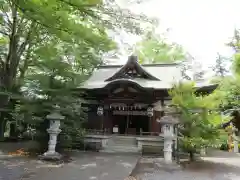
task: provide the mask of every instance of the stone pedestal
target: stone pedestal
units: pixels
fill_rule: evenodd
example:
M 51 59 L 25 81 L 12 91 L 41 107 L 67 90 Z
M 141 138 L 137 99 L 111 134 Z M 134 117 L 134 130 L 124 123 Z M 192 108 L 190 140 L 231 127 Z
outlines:
M 174 124 L 178 123 L 177 119 L 172 116 L 168 115 L 161 117 L 160 123 L 162 123 L 163 124 L 162 129 L 163 134 L 162 135 L 164 138 L 164 157 L 165 163 L 170 164 L 172 164 L 172 158 L 173 144 L 176 137 L 174 133 Z
M 60 120 L 63 120 L 64 118 L 64 116 L 62 116 L 58 113 L 53 113 L 49 115 L 48 114 L 47 119 L 51 120 L 50 121 L 50 125 L 49 129 L 47 129 L 48 134 L 49 134 L 48 151 L 44 153 L 44 154 L 40 156 L 41 159 L 48 160 L 60 160 L 62 157 L 62 155 L 55 151 L 57 142 L 57 137 L 58 135 L 61 131 L 61 129 L 59 129 L 60 125 Z
M 48 150 L 48 151 L 43 154 L 43 158 L 44 156 L 46 160 L 46 158 L 49 159 L 54 159 L 52 160 L 57 159 L 55 160 L 61 159 L 62 155 L 55 151 L 57 142 L 57 138 L 58 134 L 62 131 L 59 129 L 47 129 L 47 131 L 49 134 Z
M 238 130 L 233 124 L 232 122 L 231 124 L 232 128 L 232 132 L 233 146 L 234 144 L 233 151 L 234 153 L 238 153 L 239 152 L 238 141 L 239 143 L 238 138 L 237 134 Z
M 233 141 L 234 149 L 234 153 L 239 153 L 238 140 L 236 135 L 233 135 Z
M 163 125 L 163 131 L 164 143 L 164 147 L 163 152 L 164 150 L 164 157 L 165 163 L 172 163 L 172 153 L 173 149 L 172 151 L 174 137 L 173 126 L 172 124 L 167 124 Z
M 206 156 L 206 148 L 202 147 L 200 150 L 200 155 L 202 156 Z

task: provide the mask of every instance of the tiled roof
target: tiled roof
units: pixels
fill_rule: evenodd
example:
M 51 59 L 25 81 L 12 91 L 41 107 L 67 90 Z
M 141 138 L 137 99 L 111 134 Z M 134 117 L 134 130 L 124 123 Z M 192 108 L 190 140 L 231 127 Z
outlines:
M 159 80 L 154 80 L 143 78 L 134 78 L 130 79 L 124 78 L 115 79 L 111 81 L 105 81 L 108 79 L 113 76 L 118 72 L 126 65 L 109 65 L 101 66 L 93 72 L 92 76 L 86 81 L 83 84 L 80 88 L 87 89 L 94 89 L 103 88 L 112 83 L 123 82 L 135 83 L 144 88 L 163 89 L 168 89 L 172 88 L 173 84 L 180 81 L 185 81 L 183 77 L 182 76 L 181 68 L 180 64 L 148 64 L 144 65 L 144 64 L 139 66 L 147 73 Z M 209 86 L 210 84 L 206 82 L 198 82 L 195 86 L 200 87 Z

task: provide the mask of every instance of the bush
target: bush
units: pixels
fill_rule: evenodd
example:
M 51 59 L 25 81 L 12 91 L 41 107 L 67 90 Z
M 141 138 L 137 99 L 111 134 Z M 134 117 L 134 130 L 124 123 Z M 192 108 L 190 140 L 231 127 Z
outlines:
M 229 144 L 225 143 L 220 146 L 220 150 L 222 150 L 227 151 L 228 149 L 228 145 Z

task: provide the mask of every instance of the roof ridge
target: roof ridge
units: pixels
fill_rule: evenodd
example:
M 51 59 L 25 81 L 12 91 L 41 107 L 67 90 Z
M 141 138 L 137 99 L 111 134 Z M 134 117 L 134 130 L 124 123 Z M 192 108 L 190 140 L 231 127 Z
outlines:
M 122 66 L 121 67 L 116 73 L 104 81 L 110 81 L 114 79 L 118 78 L 127 72 L 124 71 L 127 71 L 132 68 L 135 67 L 136 71 L 139 71 L 137 72 L 143 75 L 149 79 L 156 80 L 161 80 L 156 77 L 152 75 L 152 74 L 145 70 L 144 66 L 142 66 L 138 63 L 137 56 L 131 55 L 131 57 L 130 55 L 126 64 Z
M 180 63 L 157 63 L 155 64 L 139 64 L 140 66 L 145 67 L 154 67 L 158 66 L 156 67 L 169 66 L 176 66 L 182 64 Z M 126 64 L 120 64 L 122 65 L 118 64 L 120 65 L 101 65 L 97 68 L 120 68 L 124 66 Z

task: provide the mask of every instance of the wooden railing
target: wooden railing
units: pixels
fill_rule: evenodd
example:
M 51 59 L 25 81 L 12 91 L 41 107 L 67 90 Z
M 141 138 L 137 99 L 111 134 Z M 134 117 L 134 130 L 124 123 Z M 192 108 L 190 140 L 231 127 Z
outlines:
M 110 131 L 111 130 L 104 129 L 104 130 L 90 129 L 85 129 L 86 134 L 91 135 L 104 135 L 111 134 Z
M 159 136 L 160 133 L 158 132 L 140 132 L 140 136 Z
M 89 135 L 109 135 L 113 133 L 109 130 L 111 129 L 100 130 L 96 129 L 85 129 L 85 133 Z M 140 132 L 140 134 L 138 136 L 140 135 L 141 136 L 158 136 L 161 134 L 158 132 Z M 136 131 L 135 134 L 130 128 L 128 133 L 127 131 L 126 134 L 120 134 L 118 135 L 125 136 L 137 136 Z

